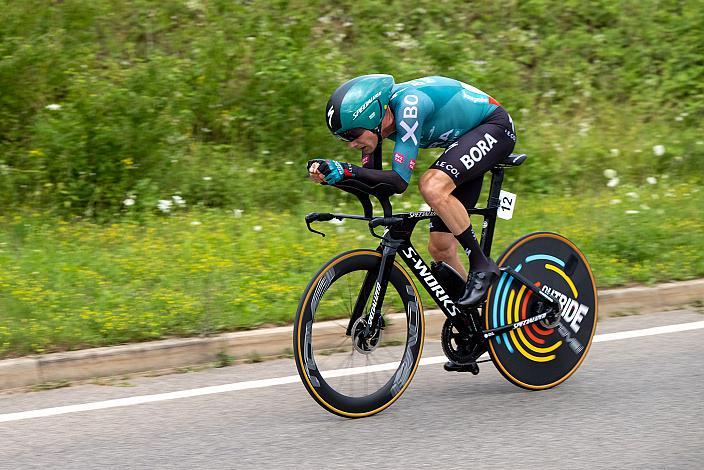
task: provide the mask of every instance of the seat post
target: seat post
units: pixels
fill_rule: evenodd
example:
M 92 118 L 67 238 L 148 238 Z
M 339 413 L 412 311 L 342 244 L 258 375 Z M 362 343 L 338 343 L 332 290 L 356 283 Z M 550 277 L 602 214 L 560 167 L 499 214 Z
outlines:
M 498 210 L 500 203 L 500 193 L 504 177 L 504 172 L 503 168 L 496 167 L 491 170 L 492 174 L 491 184 L 490 189 L 490 193 L 487 202 L 487 208 L 492 209 Z
M 504 176 L 504 169 L 496 167 L 491 170 L 492 174 L 490 192 L 487 201 L 487 205 L 488 213 L 485 217 L 485 222 L 483 226 L 480 247 L 485 255 L 489 257 L 491 252 L 492 244 L 498 209 L 500 204 L 500 193 Z

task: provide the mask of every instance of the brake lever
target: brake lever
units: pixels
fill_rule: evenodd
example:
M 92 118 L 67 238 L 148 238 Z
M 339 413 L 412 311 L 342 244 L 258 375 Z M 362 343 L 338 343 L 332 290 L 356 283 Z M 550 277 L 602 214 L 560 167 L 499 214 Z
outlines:
M 333 215 L 329 213 L 311 213 L 306 215 L 305 219 L 307 226 L 308 230 L 312 232 L 320 235 L 323 237 L 327 236 L 323 232 L 315 230 L 311 227 L 311 223 L 317 221 L 328 221 L 333 219 Z

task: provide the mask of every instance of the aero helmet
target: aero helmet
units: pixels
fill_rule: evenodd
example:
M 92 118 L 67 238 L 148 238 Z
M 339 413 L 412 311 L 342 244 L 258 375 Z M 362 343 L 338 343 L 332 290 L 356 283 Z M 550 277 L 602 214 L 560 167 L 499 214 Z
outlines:
M 357 77 L 350 80 L 341 85 L 331 96 L 326 107 L 326 122 L 329 129 L 333 134 L 345 140 L 351 140 L 343 135 L 352 129 L 360 128 L 379 132 L 382 119 L 390 98 L 394 81 L 392 76 L 384 74 L 372 74 Z

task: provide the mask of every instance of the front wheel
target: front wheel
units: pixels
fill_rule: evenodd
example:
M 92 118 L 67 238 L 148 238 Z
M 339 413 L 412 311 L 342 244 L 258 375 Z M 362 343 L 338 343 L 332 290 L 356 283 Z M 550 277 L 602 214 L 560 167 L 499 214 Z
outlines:
M 385 296 L 376 302 L 382 302 L 381 327 L 372 335 L 365 336 L 365 321 L 374 297 L 373 293 L 382 254 L 371 250 L 354 250 L 337 256 L 322 267 L 304 291 L 295 317 L 293 341 L 295 362 L 303 383 L 310 395 L 326 410 L 339 415 L 352 418 L 364 417 L 380 412 L 398 399 L 408 386 L 417 368 L 421 356 L 424 334 L 424 318 L 419 295 L 410 277 L 398 263 L 394 263 Z
M 536 232 L 516 240 L 502 255 L 497 262 L 500 267 L 509 266 L 529 280 L 543 292 L 558 300 L 560 304 L 560 315 L 555 323 L 537 322 L 491 338 L 489 342 L 489 353 L 495 365 L 505 378 L 521 387 L 534 390 L 545 389 L 556 386 L 573 374 L 583 361 L 590 347 L 596 326 L 598 314 L 598 301 L 595 281 L 586 258 L 572 242 L 558 234 L 546 232 Z M 484 311 L 485 329 L 491 329 L 520 321 L 535 315 L 542 306 L 539 298 L 505 271 L 489 291 Z

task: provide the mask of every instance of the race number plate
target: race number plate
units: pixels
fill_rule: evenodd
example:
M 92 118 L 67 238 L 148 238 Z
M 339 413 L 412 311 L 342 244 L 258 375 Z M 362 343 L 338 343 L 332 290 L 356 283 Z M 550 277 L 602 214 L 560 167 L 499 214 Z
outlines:
M 498 217 L 506 220 L 510 220 L 512 218 L 516 200 L 517 196 L 513 193 L 507 191 L 501 190 L 500 195 L 499 202 Z

